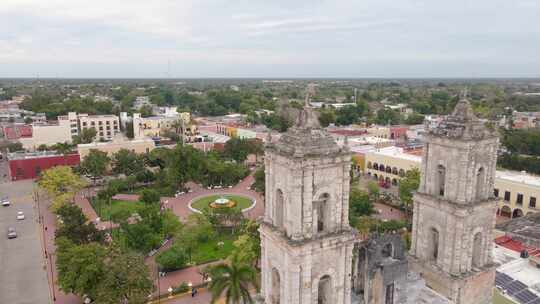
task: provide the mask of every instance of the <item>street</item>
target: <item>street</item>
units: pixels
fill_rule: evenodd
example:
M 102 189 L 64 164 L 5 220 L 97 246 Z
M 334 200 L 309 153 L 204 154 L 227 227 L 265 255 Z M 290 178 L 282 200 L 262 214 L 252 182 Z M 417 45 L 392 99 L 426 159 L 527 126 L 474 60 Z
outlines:
M 8 207 L 0 207 L 0 283 L 0 303 L 33 304 L 50 303 L 50 296 L 42 249 L 39 226 L 32 196 L 33 181 L 23 181 L 19 182 L 0 183 L 0 197 L 8 196 L 12 205 Z M 14 239 L 7 239 L 7 233 L 8 227 L 15 227 L 18 236 Z M 24 212 L 25 220 L 17 221 L 16 216 L 18 211 Z

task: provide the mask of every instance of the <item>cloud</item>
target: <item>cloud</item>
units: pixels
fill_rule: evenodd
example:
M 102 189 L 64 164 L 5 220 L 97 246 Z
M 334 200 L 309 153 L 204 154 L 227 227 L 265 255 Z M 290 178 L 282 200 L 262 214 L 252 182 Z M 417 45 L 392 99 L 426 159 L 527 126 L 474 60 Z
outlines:
M 0 27 L 7 30 L 0 31 L 0 77 L 23 76 L 30 70 L 40 70 L 42 75 L 73 77 L 97 76 L 104 77 L 153 77 L 161 77 L 160 68 L 169 61 L 173 63 L 175 77 L 208 76 L 252 76 L 263 72 L 277 77 L 310 73 L 314 76 L 368 76 L 375 73 L 390 77 L 397 75 L 426 76 L 452 74 L 489 76 L 493 74 L 540 76 L 540 26 L 540 2 L 531 0 L 511 1 L 495 0 L 455 1 L 411 0 L 396 1 L 386 0 L 277 0 L 273 1 L 247 0 L 184 0 L 180 1 L 104 0 L 83 1 L 53 0 L 3 0 L 0 6 Z M 99 65 L 101 69 L 97 71 L 92 65 Z

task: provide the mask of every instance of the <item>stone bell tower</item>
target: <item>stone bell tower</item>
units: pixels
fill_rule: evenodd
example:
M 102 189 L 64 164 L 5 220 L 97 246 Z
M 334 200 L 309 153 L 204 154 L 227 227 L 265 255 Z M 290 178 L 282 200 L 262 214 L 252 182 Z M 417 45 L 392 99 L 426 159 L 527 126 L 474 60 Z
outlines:
M 322 129 L 315 114 L 308 104 L 306 99 L 306 104 L 295 125 L 274 144 L 268 144 L 265 153 L 266 188 L 264 219 L 260 229 L 262 252 L 262 285 L 261 294 L 266 304 L 349 304 L 351 300 L 351 267 L 355 235 L 348 223 L 349 176 L 351 155 L 347 148 L 340 148 L 329 134 Z
M 440 124 L 427 132 L 422 162 L 420 187 L 414 198 L 413 234 L 410 255 L 410 267 L 423 276 L 428 286 L 458 304 L 484 304 L 491 303 L 495 276 L 492 252 L 492 244 L 496 213 L 496 203 L 493 193 L 498 142 L 498 137 L 495 131 L 476 118 L 469 103 L 463 95 L 451 115 L 447 116 Z

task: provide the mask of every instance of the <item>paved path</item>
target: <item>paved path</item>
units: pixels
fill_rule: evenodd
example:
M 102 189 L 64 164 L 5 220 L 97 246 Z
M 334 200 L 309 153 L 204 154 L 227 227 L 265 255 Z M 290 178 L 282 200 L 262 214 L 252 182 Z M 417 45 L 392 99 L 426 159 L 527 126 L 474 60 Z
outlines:
M 58 275 L 55 267 L 54 267 L 56 259 L 55 253 L 56 247 L 54 243 L 56 226 L 56 216 L 50 211 L 48 207 L 50 203 L 42 193 L 39 200 L 39 208 L 42 219 L 42 230 L 44 237 L 44 244 L 46 260 L 48 261 L 47 266 L 47 272 L 51 289 L 54 290 L 54 303 L 67 304 L 80 304 L 81 300 L 79 297 L 73 294 L 67 294 L 59 290 L 56 281 Z M 53 288 L 51 282 L 55 283 Z
M 171 209 L 180 219 L 185 220 L 192 212 L 188 207 L 189 202 L 195 198 L 200 196 L 231 193 L 246 196 L 256 200 L 256 206 L 244 214 L 251 219 L 256 219 L 264 214 L 264 206 L 263 197 L 256 192 L 249 189 L 254 180 L 253 176 L 249 175 L 237 185 L 231 188 L 217 189 L 206 189 L 195 183 L 188 183 L 187 185 L 193 192 L 182 195 L 176 198 L 170 197 L 163 197 L 161 200 L 167 208 Z M 168 287 L 177 287 L 183 282 L 190 283 L 197 285 L 203 282 L 202 274 L 200 274 L 201 266 L 195 266 L 168 273 L 166 276 L 159 278 L 159 286 L 161 294 L 167 294 Z M 95 222 L 98 217 L 95 211 L 88 200 L 80 193 L 75 198 L 75 203 L 79 205 L 88 219 Z M 190 296 L 176 298 L 169 303 L 209 303 L 211 297 L 203 290 L 194 298 Z M 145 262 L 149 268 L 156 286 L 158 285 L 155 256 L 145 258 Z M 138 200 L 138 195 L 134 194 L 118 194 L 113 198 L 128 201 Z M 96 226 L 100 229 L 109 229 L 110 222 L 101 222 Z M 95 191 L 90 190 L 85 196 L 95 195 Z M 162 251 L 170 247 L 170 243 L 160 249 Z M 70 304 L 75 302 L 65 302 Z
M 253 176 L 251 174 L 235 186 L 231 188 L 215 189 L 206 189 L 197 184 L 191 183 L 187 185 L 193 192 L 184 194 L 176 198 L 162 198 L 162 202 L 166 202 L 166 207 L 172 209 L 174 213 L 182 219 L 186 219 L 192 212 L 188 207 L 189 202 L 195 198 L 200 196 L 220 194 L 236 194 L 250 197 L 256 200 L 256 204 L 254 208 L 245 213 L 246 217 L 252 219 L 256 219 L 264 214 L 264 204 L 263 197 L 258 193 L 250 189 L 251 184 L 253 184 L 254 180 Z
M 187 185 L 193 192 L 182 195 L 176 198 L 165 197 L 160 200 L 164 203 L 166 207 L 172 209 L 175 214 L 180 218 L 185 220 L 192 212 L 188 207 L 189 202 L 195 198 L 201 196 L 217 194 L 227 194 L 227 193 L 244 195 L 256 200 L 256 204 L 254 208 L 245 213 L 246 217 L 252 219 L 256 219 L 264 214 L 264 206 L 263 197 L 256 192 L 249 189 L 254 180 L 253 176 L 249 175 L 237 185 L 231 188 L 219 189 L 206 189 L 197 184 L 189 183 Z M 165 277 L 160 278 L 160 286 L 161 294 L 166 294 L 167 290 L 170 286 L 174 287 L 178 286 L 183 282 L 191 282 L 195 285 L 199 284 L 203 282 L 200 272 L 201 266 L 195 266 L 168 273 Z M 202 290 L 199 295 L 193 299 L 190 297 L 183 297 L 180 299 L 175 299 L 172 303 L 209 303 L 210 296 L 206 297 Z M 156 273 L 155 268 L 154 256 L 147 259 L 146 264 L 153 269 L 155 284 L 157 285 Z
M 374 203 L 374 209 L 377 210 L 377 213 L 373 214 L 372 217 L 383 220 L 402 220 L 406 219 L 406 214 L 402 211 L 399 209 L 384 204 L 378 203 Z
M 8 207 L 0 207 L 0 303 L 32 304 L 37 303 L 50 303 L 50 296 L 49 287 L 41 243 L 41 230 L 38 221 L 38 213 L 32 198 L 33 181 L 20 181 L 18 182 L 9 182 L 0 184 L 0 196 L 8 196 L 12 205 Z M 7 239 L 6 235 L 8 227 L 15 227 L 18 237 L 13 239 Z M 19 211 L 24 212 L 25 220 L 17 220 L 16 216 Z
M 164 202 L 166 207 L 171 209 L 181 219 L 185 219 L 193 212 L 187 207 L 190 201 L 199 196 L 230 193 L 235 194 L 244 195 L 256 200 L 256 204 L 254 208 L 244 213 L 249 219 L 256 219 L 264 214 L 264 206 L 263 197 L 256 192 L 249 189 L 254 180 L 253 176 L 249 175 L 237 185 L 231 188 L 219 189 L 206 189 L 194 183 L 188 183 L 188 187 L 193 190 L 193 192 L 182 195 L 177 198 L 167 197 L 162 198 L 161 201 Z M 169 287 L 177 287 L 183 282 L 189 283 L 190 282 L 195 285 L 201 284 L 203 280 L 200 270 L 201 266 L 195 266 L 168 273 L 166 276 L 159 278 L 159 285 L 161 294 L 166 294 Z M 49 264 L 55 262 L 55 258 L 54 254 L 55 248 L 54 244 L 55 216 L 46 207 L 47 203 L 42 197 L 40 210 L 43 216 L 45 243 Z M 80 207 L 87 218 L 95 223 L 98 216 L 86 197 L 95 195 L 95 189 L 87 189 L 75 196 L 75 203 Z M 202 289 L 196 297 L 186 296 L 175 298 L 168 303 L 210 303 L 210 295 Z M 77 304 L 81 302 L 79 298 L 71 293 L 67 295 L 55 288 L 56 303 L 69 304 Z M 154 254 L 154 256 L 146 258 L 145 263 L 149 266 L 154 282 L 157 288 L 157 273 Z M 118 194 L 114 199 L 131 200 L 138 200 L 138 195 L 128 194 Z M 96 224 L 99 229 L 109 229 L 110 222 L 107 221 Z M 53 274 L 56 279 L 56 272 L 54 268 L 52 275 L 50 265 L 47 266 L 50 281 Z M 169 244 L 159 250 L 162 251 L 166 249 L 171 245 Z

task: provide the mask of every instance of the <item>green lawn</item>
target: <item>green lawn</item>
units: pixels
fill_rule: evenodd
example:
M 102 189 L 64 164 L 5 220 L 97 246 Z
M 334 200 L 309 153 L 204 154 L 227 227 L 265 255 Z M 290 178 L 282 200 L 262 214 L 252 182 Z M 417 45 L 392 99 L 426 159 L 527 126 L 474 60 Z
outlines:
M 111 215 L 118 214 L 122 212 L 129 214 L 135 213 L 143 207 L 143 203 L 135 201 L 131 201 L 111 200 L 110 205 L 108 201 L 101 201 L 96 199 L 92 201 L 92 205 L 94 209 L 102 221 L 106 221 L 110 219 Z
M 224 259 L 232 252 L 234 248 L 233 243 L 237 237 L 236 235 L 225 234 L 221 234 L 205 243 L 198 243 L 196 248 L 192 251 L 192 262 L 197 265 L 219 260 Z M 220 241 L 224 243 L 221 247 L 217 245 Z
M 510 300 L 502 295 L 500 293 L 496 288 L 494 292 L 493 303 L 496 304 L 516 304 L 514 301 Z
M 252 205 L 252 201 L 250 198 L 242 196 L 234 195 L 222 195 L 227 199 L 235 201 L 237 203 L 235 207 L 235 209 L 241 210 L 249 207 Z M 199 199 L 194 202 L 193 201 L 192 207 L 199 210 L 202 210 L 209 206 L 209 204 L 213 202 L 217 199 L 221 197 L 221 195 L 211 195 Z

